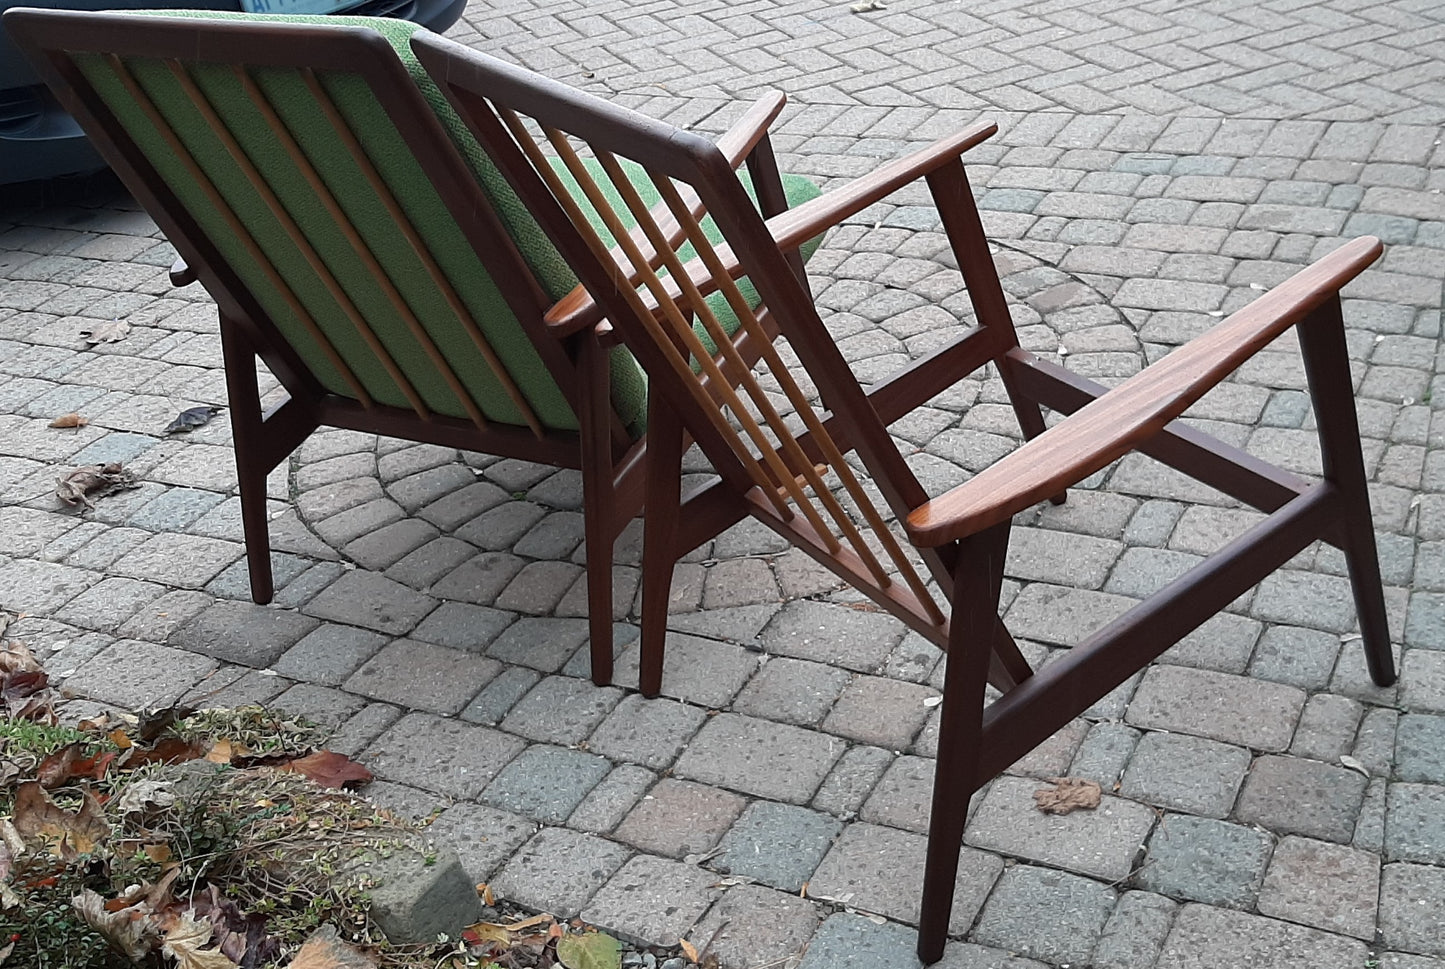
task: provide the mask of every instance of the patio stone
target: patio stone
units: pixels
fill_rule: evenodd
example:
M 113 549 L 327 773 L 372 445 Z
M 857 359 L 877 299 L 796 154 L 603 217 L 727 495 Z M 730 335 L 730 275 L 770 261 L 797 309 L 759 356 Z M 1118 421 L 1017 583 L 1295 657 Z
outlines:
M 1259 913 L 1374 942 L 1380 893 L 1380 858 L 1375 854 L 1325 842 L 1290 836 L 1282 840 L 1275 851 L 1259 897 Z
M 814 794 L 833 763 L 843 753 L 843 743 L 829 736 L 786 725 L 730 714 L 720 714 L 707 722 L 677 762 L 674 771 L 679 776 L 750 794 L 801 804 L 807 802 Z
M 983 909 L 973 935 L 974 940 L 1053 963 L 1087 963 L 1116 900 L 1115 892 L 1106 886 L 1088 879 L 1054 870 L 1019 865 L 1005 870 Z
M 1170 814 L 1166 815 L 1150 840 L 1143 864 L 1134 878 L 1134 884 L 1145 890 L 1181 899 L 1240 909 L 1253 907 L 1272 849 L 1272 843 L 1268 835 L 1251 828 L 1211 819 Z

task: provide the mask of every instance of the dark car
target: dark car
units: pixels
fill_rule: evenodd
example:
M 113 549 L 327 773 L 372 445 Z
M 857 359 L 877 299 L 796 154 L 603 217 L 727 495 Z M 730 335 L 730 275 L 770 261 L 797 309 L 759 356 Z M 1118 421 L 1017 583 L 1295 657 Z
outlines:
M 105 163 L 87 141 L 82 131 L 35 75 L 30 65 L 0 26 L 0 185 L 94 171 L 104 168 Z M 351 0 L 130 0 L 0 0 L 0 14 L 14 5 L 82 10 L 119 9 L 198 8 L 234 11 L 346 14 L 392 17 L 412 21 L 440 33 L 458 21 L 467 0 Z

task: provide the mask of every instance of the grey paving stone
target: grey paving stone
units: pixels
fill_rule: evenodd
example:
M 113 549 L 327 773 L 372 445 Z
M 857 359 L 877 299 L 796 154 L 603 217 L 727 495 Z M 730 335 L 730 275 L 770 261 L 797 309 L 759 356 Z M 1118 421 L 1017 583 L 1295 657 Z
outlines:
M 853 908 L 916 924 L 922 889 L 922 876 L 927 838 L 919 835 L 870 824 L 856 823 L 847 826 L 810 879 L 809 896 L 821 900 L 837 900 Z M 953 904 L 949 921 L 949 934 L 960 935 L 969 928 L 1004 866 L 997 856 L 964 847 L 961 851 Z
M 520 667 L 506 667 L 478 693 L 459 714 L 462 720 L 487 725 L 494 725 L 500 722 L 515 703 L 528 693 L 541 677 L 538 672 Z
M 304 683 L 294 683 L 272 702 L 272 709 L 296 716 L 303 716 L 324 726 L 337 727 L 366 706 L 366 700 L 328 687 Z
M 1090 632 L 1122 614 L 1135 604 L 1133 600 L 1119 596 L 1036 583 L 1026 587 L 1012 603 L 1006 614 L 1006 624 L 1015 637 L 1068 646 L 1077 645 Z
M 587 622 L 575 619 L 535 618 L 524 617 L 509 626 L 494 639 L 487 651 L 488 655 L 503 662 L 523 665 L 548 673 L 561 669 L 568 659 L 587 639 Z
M 1008 768 L 1008 772 L 1047 779 L 1065 775 L 1078 749 L 1090 729 L 1086 720 L 1075 720 L 1066 725 Z
M 852 966 L 883 966 L 912 968 L 919 965 L 915 952 L 917 942 L 915 932 L 905 926 L 887 922 L 880 925 L 860 915 L 840 912 L 829 916 L 813 937 L 797 969 L 841 969 Z
M 1211 618 L 1165 652 L 1162 658 L 1163 663 L 1234 673 L 1244 672 L 1264 625 L 1253 620 L 1223 612 Z
M 648 852 L 680 859 L 692 855 L 700 855 L 712 849 L 745 808 L 746 800 L 735 794 L 704 785 L 665 777 L 640 800 L 618 827 L 614 835 L 616 839 Z
M 655 770 L 663 770 L 672 764 L 707 718 L 701 709 L 662 698 L 649 699 L 633 694 L 623 698 L 597 727 L 588 740 L 589 749 L 615 760 L 636 763 Z
M 1385 865 L 1382 872 L 1380 890 L 1380 930 L 1386 945 L 1393 949 L 1445 957 L 1445 871 L 1437 867 L 1415 864 L 1398 863 Z
M 1338 634 L 1290 626 L 1269 626 L 1260 638 L 1249 667 L 1250 674 L 1260 678 L 1288 684 L 1308 690 L 1321 689 L 1327 684 L 1339 653 L 1340 641 Z
M 115 577 L 109 577 L 90 587 L 71 600 L 55 614 L 58 619 L 86 628 L 109 631 L 113 631 L 145 605 L 162 595 L 167 590 L 163 586 L 138 580 Z
M 49 615 L 103 578 L 98 573 L 57 564 L 23 559 L 16 559 L 0 565 L 0 600 L 33 615 Z
M 827 815 L 799 807 L 758 800 L 749 805 L 718 843 L 719 853 L 710 863 L 713 868 L 755 879 L 764 884 L 793 894 L 799 891 L 822 860 L 832 840 L 843 826 Z
M 502 728 L 533 740 L 574 746 L 587 737 L 622 697 L 622 691 L 609 687 L 596 687 L 590 681 L 562 676 L 551 676 L 545 678 L 513 707 L 502 722 Z
M 291 678 L 329 686 L 338 686 L 364 662 L 376 654 L 387 642 L 387 638 L 373 632 L 343 625 L 323 624 L 305 635 L 270 664 L 276 672 Z
M 388 578 L 374 573 L 357 570 L 347 572 L 311 600 L 305 607 L 306 614 L 322 619 L 356 625 L 392 635 L 402 635 L 408 632 L 438 605 L 437 600 L 408 588 Z
M 1213 818 L 1224 818 L 1229 814 L 1251 761 L 1250 752 L 1243 748 L 1185 735 L 1149 732 L 1144 734 L 1122 778 L 1120 793 L 1155 805 Z
M 878 677 L 858 676 L 843 691 L 821 726 L 825 732 L 867 744 L 897 750 L 906 749 L 921 728 L 931 709 L 924 702 L 939 697 L 939 693 L 931 687 Z
M 548 824 L 561 824 L 567 819 L 590 790 L 608 774 L 611 765 L 604 759 L 581 751 L 546 745 L 537 745 L 528 748 L 511 761 L 482 792 L 481 800 L 491 806 Z
M 1369 955 L 1364 943 L 1317 930 L 1255 915 L 1191 903 L 1179 911 L 1157 964 L 1162 969 L 1207 969 L 1220 966 L 1266 965 L 1280 969 L 1314 969 L 1321 966 L 1359 966 Z
M 1417 649 L 1407 651 L 1401 664 L 1400 691 L 1402 703 L 1409 709 L 1420 712 L 1445 713 L 1445 651 Z
M 473 799 L 526 746 L 524 741 L 486 727 L 466 725 L 425 713 L 410 713 L 395 723 L 368 746 L 364 760 L 378 777 L 425 788 L 460 799 Z
M 626 861 L 632 853 L 629 849 L 598 837 L 557 827 L 543 827 L 506 863 L 491 884 L 497 894 L 540 911 L 548 911 L 565 918 L 575 916 Z M 588 921 L 601 922 L 590 917 Z
M 1309 698 L 1290 748 L 1290 754 L 1326 762 L 1338 762 L 1340 757 L 1350 753 L 1354 747 L 1356 735 L 1364 709 L 1357 701 L 1344 697 L 1320 693 Z
M 864 672 L 871 672 L 881 667 L 890 652 L 903 638 L 905 627 L 886 614 L 863 612 L 832 604 L 803 600 L 787 604 L 771 621 L 760 637 L 761 644 L 770 653 L 818 662 Z
M 383 703 L 368 703 L 348 719 L 329 739 L 329 748 L 337 752 L 355 758 L 401 718 L 402 711 L 396 707 Z
M 81 664 L 75 673 L 64 680 L 67 692 L 114 704 L 122 710 L 138 711 L 164 707 L 178 699 L 194 685 L 217 667 L 215 660 L 178 649 L 146 642 L 122 639 L 116 641 L 91 659 Z
M 787 962 L 806 947 L 820 923 L 819 906 L 794 894 L 780 892 L 758 885 L 743 884 L 731 887 L 690 931 L 688 938 L 700 952 L 710 950 L 724 966 L 756 966 Z
M 1141 732 L 1122 724 L 1106 722 L 1093 724 L 1076 753 L 1068 771 L 1069 776 L 1093 780 L 1106 789 L 1112 790 L 1115 783 L 1119 781 L 1141 737 Z
M 504 552 L 485 552 L 477 555 L 469 545 L 465 550 L 470 557 L 458 563 L 449 564 L 460 555 L 460 545 L 440 545 L 445 539 L 439 539 L 411 554 L 420 557 L 415 563 L 409 563 L 410 555 L 391 568 L 388 573 L 414 573 L 419 577 L 440 573 L 429 590 L 440 598 L 469 602 L 480 605 L 493 606 L 502 592 L 526 564 L 525 560 Z
M 979 942 L 1055 963 L 1087 963 L 1115 904 L 1116 894 L 1111 888 L 1088 879 L 1054 870 L 1019 865 L 1005 870 L 983 910 L 972 937 Z
M 595 787 L 587 795 L 566 822 L 572 828 L 600 834 L 611 833 L 656 781 L 656 775 L 644 768 L 630 764 L 623 764 L 616 767 Z
M 1056 533 L 1044 529 L 1018 528 L 1011 533 L 1005 572 L 1009 575 L 1027 581 L 1038 581 L 1072 585 L 1079 588 L 1094 589 L 1101 587 L 1115 561 L 1125 549 L 1120 542 L 1083 535 L 1072 535 L 1067 542 L 1060 542 Z
M 1445 785 L 1394 783 L 1389 786 L 1385 831 L 1385 849 L 1390 861 L 1412 861 L 1439 865 L 1445 863 Z
M 456 538 L 442 536 L 409 553 L 386 570 L 386 576 L 416 589 L 426 589 L 446 576 L 453 570 L 476 555 L 476 547 Z M 465 590 L 475 594 L 476 586 L 464 587 Z M 440 595 L 446 596 L 446 591 L 439 591 Z
M 246 603 L 222 601 L 216 603 L 176 630 L 167 642 L 193 652 L 258 668 L 267 668 L 303 637 L 320 625 L 315 619 L 288 611 Z
M 1134 861 L 1156 819 L 1153 811 L 1143 805 L 1106 795 L 1099 808 L 1092 811 L 1076 811 L 1068 815 L 1045 815 L 1036 809 L 1032 793 L 1042 786 L 1035 780 L 1002 776 L 991 785 L 964 834 L 967 844 L 1084 874 L 1111 880 L 1121 880 L 1133 870 Z
M 1103 928 L 1092 957 L 1093 965 L 1099 969 L 1146 969 L 1156 962 L 1179 906 L 1171 900 L 1160 895 L 1139 891 L 1128 891 L 1121 895 Z
M 547 509 L 533 503 L 519 500 L 512 500 L 490 509 L 460 527 L 453 533 L 456 538 L 465 540 L 484 550 L 495 551 L 511 548 L 514 543 L 546 515 Z
M 1280 834 L 1296 834 L 1343 843 L 1351 839 L 1367 780 L 1355 771 L 1297 757 L 1263 756 L 1256 761 L 1246 781 L 1235 811 L 1235 817 L 1244 822 L 1256 824 Z
M 631 938 L 655 945 L 670 945 L 687 933 L 718 897 L 719 891 L 714 885 L 715 875 L 692 866 L 641 854 L 632 859 L 600 889 L 581 913 L 584 920 Z
M 931 814 L 935 761 L 931 758 L 903 756 L 893 760 L 858 813 L 862 820 L 927 834 Z M 971 800 L 971 806 L 976 806 L 980 799 L 978 794 Z
M 813 807 L 831 814 L 847 818 L 856 814 L 893 759 L 891 752 L 874 747 L 856 746 L 846 751 L 836 762 L 811 802 Z
M 290 681 L 282 677 L 238 666 L 222 666 L 203 679 L 190 691 L 181 697 L 181 705 L 202 708 L 232 709 L 252 705 L 269 706 L 274 698 L 292 685 Z
M 1290 836 L 1283 839 L 1275 850 L 1258 901 L 1259 913 L 1373 942 L 1379 901 L 1380 859 L 1375 854 L 1324 842 Z
M 360 666 L 344 683 L 344 689 L 376 699 L 441 714 L 458 713 L 477 692 L 501 670 L 501 663 L 466 652 L 400 638 L 385 647 Z
M 763 797 L 801 804 L 810 800 L 833 764 L 843 752 L 844 743 L 826 735 L 782 724 L 730 714 L 721 714 L 708 721 L 676 763 L 675 772 L 678 776 Z
M 733 701 L 732 709 L 739 713 L 802 726 L 816 726 L 826 715 L 852 678 L 846 670 L 809 661 L 780 657 L 771 659 L 759 669 Z
M 673 634 L 668 636 L 663 666 L 662 694 L 710 709 L 726 708 L 759 666 L 759 655 L 742 647 L 694 636 Z M 638 681 L 639 644 L 633 643 L 625 648 L 616 661 L 613 682 L 619 686 L 636 689 Z
M 1134 884 L 1143 889 L 1181 899 L 1245 910 L 1253 906 L 1273 845 L 1268 835 L 1253 829 L 1217 820 L 1170 814 L 1166 815 L 1150 840 L 1144 861 L 1134 879 Z
M 552 611 L 583 572 L 582 568 L 567 562 L 537 561 L 524 566 L 501 593 L 497 595 L 495 602 L 496 608 L 536 615 L 543 615 Z
M 669 615 L 668 628 L 675 631 L 738 643 L 750 644 L 756 641 L 760 633 L 781 607 L 778 603 L 757 604 L 715 609 L 705 609 L 678 615 Z
M 1394 759 L 1396 776 L 1400 781 L 1445 785 L 1445 717 L 1406 713 L 1400 717 L 1395 737 Z
M 124 555 L 109 567 L 117 574 L 183 588 L 201 588 L 244 553 L 241 545 L 193 535 L 159 533 Z
M 367 569 L 382 570 L 396 563 L 410 553 L 438 536 L 436 528 L 415 518 L 405 518 L 367 532 L 345 544 L 343 550 L 346 556 Z
M 1269 751 L 1282 750 L 1288 746 L 1305 699 L 1304 692 L 1294 688 L 1211 671 L 1161 665 L 1148 669 L 1128 708 L 1128 721 L 1135 726 L 1182 732 Z

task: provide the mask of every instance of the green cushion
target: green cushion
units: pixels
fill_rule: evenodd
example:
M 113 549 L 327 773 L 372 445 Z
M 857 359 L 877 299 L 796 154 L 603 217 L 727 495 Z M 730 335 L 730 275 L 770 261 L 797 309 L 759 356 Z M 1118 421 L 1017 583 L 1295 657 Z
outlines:
M 544 426 L 573 430 L 578 424 L 564 396 L 400 134 L 359 75 L 323 71 L 318 78 L 436 262 Z M 490 421 L 520 425 L 524 418 L 495 377 L 344 145 L 296 70 L 254 67 L 250 73 L 406 304 Z M 227 64 L 188 63 L 189 74 L 315 252 L 429 408 L 444 415 L 466 417 L 464 409 L 388 297 L 277 140 Z M 166 66 L 154 58 L 126 58 L 126 66 L 368 393 L 384 404 L 407 408 L 406 398 L 286 232 L 264 195 L 253 188 Z M 184 168 L 101 56 L 76 54 L 76 62 L 195 219 L 328 391 L 351 396 L 348 384 Z M 152 11 L 154 16 L 265 20 L 369 27 L 387 38 L 469 166 L 542 288 L 554 300 L 574 288 L 576 278 L 410 51 L 409 39 L 419 27 L 406 21 L 370 17 L 236 14 L 211 11 Z M 642 433 L 646 412 L 646 378 L 630 354 L 620 347 L 611 355 L 612 402 L 634 434 Z M 790 205 L 818 195 L 818 189 L 804 178 L 784 177 Z M 643 175 L 635 180 L 645 203 L 654 204 L 658 193 Z M 715 296 L 714 307 L 725 326 L 737 327 L 732 313 Z M 709 219 L 704 228 L 715 241 L 721 237 Z

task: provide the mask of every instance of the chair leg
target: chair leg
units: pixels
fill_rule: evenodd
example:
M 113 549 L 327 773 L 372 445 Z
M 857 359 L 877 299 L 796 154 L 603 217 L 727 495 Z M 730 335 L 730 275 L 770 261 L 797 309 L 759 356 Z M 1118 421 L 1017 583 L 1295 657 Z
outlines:
M 927 965 L 940 960 L 946 943 L 959 856 L 969 801 L 976 790 L 984 694 L 997 631 L 997 610 L 1010 525 L 1006 521 L 962 541 L 954 581 L 954 598 L 922 896 L 917 956 Z
M 222 315 L 220 328 L 242 518 L 243 531 L 252 599 L 257 604 L 269 604 L 274 594 L 266 503 L 266 479 L 269 471 L 259 445 L 264 429 L 256 373 L 256 355 L 236 325 Z
M 675 409 L 663 400 L 650 401 L 646 461 L 642 595 L 642 622 L 640 652 L 639 689 L 647 697 L 657 696 L 661 689 L 669 601 L 675 566 L 680 496 L 682 426 Z
M 1342 313 L 1337 296 L 1325 303 L 1299 324 L 1297 328 L 1321 446 L 1324 475 L 1344 496 L 1348 514 L 1341 527 L 1345 555 L 1371 680 L 1382 687 L 1392 685 L 1396 679 L 1362 453 Z
M 578 409 L 587 579 L 591 680 L 597 686 L 610 685 L 613 675 L 612 596 L 612 562 L 614 545 L 621 525 L 613 520 L 618 515 L 615 491 L 615 473 L 610 440 L 610 395 L 607 351 L 589 334 L 581 340 L 578 371 L 581 382 Z

